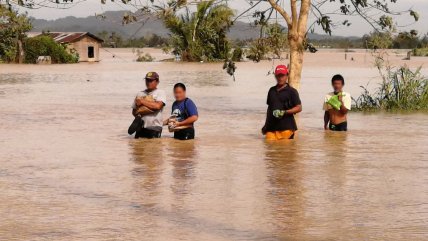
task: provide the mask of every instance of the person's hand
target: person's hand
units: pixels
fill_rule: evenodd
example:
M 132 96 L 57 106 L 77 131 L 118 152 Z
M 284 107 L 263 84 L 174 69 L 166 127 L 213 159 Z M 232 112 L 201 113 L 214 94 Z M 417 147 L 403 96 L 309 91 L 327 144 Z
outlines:
M 163 121 L 163 126 L 167 126 L 169 122 L 169 119 L 167 119 Z
M 182 125 L 182 123 L 177 121 L 175 121 L 174 124 L 175 127 L 178 127 Z
M 142 99 L 137 97 L 136 99 L 135 97 L 135 102 L 137 106 L 141 106 L 142 104 Z
M 286 113 L 286 111 L 284 110 L 274 110 L 273 112 L 273 116 L 279 119 L 283 117 Z

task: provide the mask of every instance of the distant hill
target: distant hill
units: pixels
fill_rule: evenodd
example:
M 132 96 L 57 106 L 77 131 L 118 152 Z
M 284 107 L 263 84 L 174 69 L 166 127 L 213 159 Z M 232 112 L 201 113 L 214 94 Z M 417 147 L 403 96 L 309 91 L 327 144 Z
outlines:
M 33 29 L 32 31 L 38 32 L 45 31 L 70 32 L 89 32 L 96 34 L 104 31 L 111 32 L 115 32 L 124 38 L 141 37 L 148 35 L 155 34 L 166 37 L 169 32 L 165 27 L 160 19 L 153 15 L 146 14 L 139 17 L 138 22 L 125 25 L 122 25 L 122 18 L 125 12 L 126 11 L 109 11 L 102 14 L 106 17 L 104 18 L 93 16 L 82 18 L 78 18 L 70 16 L 54 20 L 32 19 Z M 257 38 L 260 32 L 258 27 L 245 22 L 236 21 L 230 30 L 229 35 L 230 39 L 246 39 Z M 308 38 L 315 40 L 325 39 L 334 38 L 327 35 L 314 34 L 310 34 Z

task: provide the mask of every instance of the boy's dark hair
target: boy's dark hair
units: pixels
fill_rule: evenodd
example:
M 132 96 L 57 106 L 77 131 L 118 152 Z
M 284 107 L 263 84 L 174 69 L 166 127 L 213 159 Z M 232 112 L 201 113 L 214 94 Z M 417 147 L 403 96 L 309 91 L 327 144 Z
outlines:
M 334 81 L 336 81 L 340 80 L 342 83 L 342 85 L 345 85 L 344 77 L 342 75 L 338 74 L 333 76 L 331 81 L 333 85 Z
M 173 88 L 175 90 L 177 88 L 182 88 L 185 92 L 186 90 L 186 86 L 182 83 L 176 83 Z

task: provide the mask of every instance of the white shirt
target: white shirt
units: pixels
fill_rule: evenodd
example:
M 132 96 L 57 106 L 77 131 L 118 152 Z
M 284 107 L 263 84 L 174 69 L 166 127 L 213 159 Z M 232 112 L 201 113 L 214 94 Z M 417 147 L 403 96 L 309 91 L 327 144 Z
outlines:
M 142 119 L 144 122 L 144 128 L 153 130 L 160 131 L 162 130 L 163 122 L 163 114 L 162 116 L 163 107 L 162 109 L 151 114 L 143 115 Z M 157 89 L 151 92 L 147 92 L 147 90 L 141 91 L 137 93 L 136 98 L 143 97 L 150 95 L 152 96 L 155 101 L 159 101 L 164 103 L 165 106 L 166 104 L 166 95 L 164 91 L 162 90 Z M 135 101 L 134 101 L 132 105 L 133 110 L 134 109 L 138 109 L 137 108 Z
M 352 99 L 350 94 L 346 92 L 342 92 L 342 100 L 343 104 L 346 109 L 351 110 L 352 100 Z M 334 92 L 333 92 L 326 94 L 323 106 L 323 110 L 327 111 L 329 110 L 334 108 L 326 102 L 331 98 L 331 97 L 335 95 Z

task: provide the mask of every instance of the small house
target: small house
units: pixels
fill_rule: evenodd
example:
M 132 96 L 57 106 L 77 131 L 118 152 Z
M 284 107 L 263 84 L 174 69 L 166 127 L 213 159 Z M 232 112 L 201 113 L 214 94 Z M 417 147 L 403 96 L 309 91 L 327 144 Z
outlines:
M 75 53 L 77 52 L 79 56 L 79 62 L 96 62 L 100 61 L 100 53 L 99 53 L 103 40 L 100 38 L 88 32 L 57 32 L 37 33 L 31 32 L 26 35 L 29 37 L 34 37 L 43 34 L 49 35 L 58 43 L 66 45 L 69 51 Z

